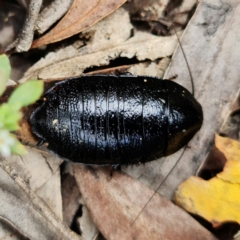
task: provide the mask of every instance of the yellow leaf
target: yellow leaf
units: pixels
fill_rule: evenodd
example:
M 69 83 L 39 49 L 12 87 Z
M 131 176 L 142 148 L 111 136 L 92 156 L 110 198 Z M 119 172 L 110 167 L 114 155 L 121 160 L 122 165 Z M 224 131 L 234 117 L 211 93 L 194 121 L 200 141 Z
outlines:
M 191 177 L 181 184 L 178 188 L 175 194 L 175 202 L 180 206 L 192 213 L 200 216 L 211 222 L 214 227 L 216 227 L 227 221 L 234 221 L 240 224 L 240 149 L 240 143 L 234 140 L 216 135 L 215 142 L 216 147 L 224 154 L 227 160 L 223 170 L 213 178 L 209 180 L 204 180 L 199 177 Z

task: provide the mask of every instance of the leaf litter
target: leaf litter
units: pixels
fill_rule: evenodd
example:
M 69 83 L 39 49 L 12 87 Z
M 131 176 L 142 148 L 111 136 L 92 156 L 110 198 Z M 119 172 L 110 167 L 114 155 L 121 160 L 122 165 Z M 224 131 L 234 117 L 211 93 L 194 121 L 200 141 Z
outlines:
M 111 42 L 112 35 L 110 33 L 110 40 L 106 41 L 109 37 L 109 34 L 105 35 L 105 39 L 97 44 L 97 42 L 95 39 L 97 59 L 94 63 L 94 56 L 95 50 L 88 47 L 87 43 L 85 47 L 83 42 L 83 47 L 77 48 L 73 46 L 69 46 L 54 53 L 49 53 L 44 60 L 42 60 L 41 66 L 38 62 L 33 68 L 33 72 L 29 71 L 25 76 L 23 80 L 33 77 L 43 78 L 64 76 L 65 77 L 69 76 L 78 75 L 83 72 L 86 67 L 97 66 L 101 66 L 109 63 L 110 60 L 116 57 L 120 56 L 126 56 L 130 57 L 138 55 L 138 51 L 142 51 L 141 46 L 150 40 L 156 45 L 153 47 L 160 46 L 160 42 L 154 41 L 148 34 L 147 36 L 138 32 L 132 36 L 131 34 L 132 28 L 131 23 L 125 34 L 118 40 L 122 41 L 122 45 L 129 41 L 137 35 L 136 42 L 132 42 L 132 44 L 126 45 L 128 47 L 117 48 L 112 52 L 105 51 L 105 55 L 107 52 L 107 57 L 98 52 L 104 52 L 104 48 L 108 49 L 108 42 L 113 43 L 113 41 Z M 153 167 L 147 167 L 141 166 L 139 174 L 147 174 L 154 175 L 151 181 L 153 182 L 159 183 L 159 179 L 156 174 L 160 168 L 163 169 L 159 172 L 164 173 L 164 166 L 171 166 L 171 162 L 164 162 L 164 158 L 162 163 L 160 163 L 158 168 L 151 164 L 149 165 Z M 86 63 L 89 59 L 90 63 L 85 64 L 83 59 L 81 57 L 76 56 L 76 52 L 86 55 Z M 142 54 L 139 54 L 139 60 L 143 56 L 142 60 L 148 58 L 146 53 Z M 89 33 L 91 30 L 95 33 L 98 31 L 94 27 L 85 31 L 85 33 Z M 134 46 L 137 41 L 141 42 L 141 45 L 134 49 Z M 64 68 L 65 64 L 69 67 L 70 73 Z M 172 48 L 172 52 L 177 44 L 177 41 L 175 37 L 175 44 Z M 94 42 L 94 40 L 90 38 L 90 47 Z M 129 46 L 133 47 L 133 51 L 128 51 Z M 55 66 L 55 61 L 60 62 L 59 66 Z M 48 67 L 46 72 L 44 72 L 43 67 Z M 156 57 L 150 60 L 154 60 L 160 58 L 160 56 Z M 124 54 L 122 55 L 120 50 L 124 50 Z M 71 57 L 75 58 L 73 62 L 71 62 Z M 165 51 L 165 56 L 169 56 L 172 54 L 167 55 Z M 149 182 L 146 184 L 152 187 Z M 54 70 L 50 72 L 52 66 Z M 129 167 L 128 172 L 132 171 Z M 185 70 L 185 66 L 181 68 Z M 92 38 L 94 38 L 95 34 L 94 33 Z M 49 75 L 46 74 L 48 70 Z M 87 58 L 89 54 L 90 58 Z M 61 73 L 58 75 L 58 71 Z M 163 53 L 165 50 L 163 48 Z M 76 61 L 79 59 L 79 62 Z M 63 69 L 63 72 L 60 70 Z M 177 73 L 180 71 L 176 71 Z M 107 17 L 110 18 L 111 16 Z M 78 45 L 81 46 L 82 44 Z
M 240 151 L 240 144 L 238 141 L 216 135 L 215 142 L 216 148 L 223 154 L 226 159 L 226 162 L 224 166 L 223 171 L 219 172 L 216 176 L 208 180 L 205 180 L 199 177 L 192 176 L 180 185 L 175 195 L 175 202 L 192 214 L 196 214 L 211 222 L 211 223 L 215 229 L 227 222 L 235 222 L 240 223 L 239 213 L 240 205 L 239 186 L 240 188 L 240 163 L 239 159 Z M 193 191 L 198 188 L 197 192 Z
M 95 33 L 88 44 L 80 49 L 76 48 L 72 45 L 55 52 L 50 53 L 43 59 L 42 59 L 27 71 L 21 81 L 38 77 L 39 79 L 56 78 L 78 76 L 82 74 L 86 68 L 103 66 L 107 66 L 111 61 L 117 58 L 122 57 L 132 58 L 135 57 L 140 61 L 148 59 L 153 61 L 164 57 L 171 56 L 177 44 L 177 40 L 175 36 L 163 37 L 158 37 L 146 32 L 137 31 L 132 37 L 131 34 L 133 27 L 130 22 L 129 16 L 126 10 L 120 8 L 111 15 L 107 17 L 104 21 L 98 23 L 81 34 L 89 34 L 90 31 Z M 156 46 L 161 46 L 157 52 L 156 50 Z M 122 24 L 119 26 L 119 19 L 121 19 Z M 143 47 L 147 41 L 147 46 Z

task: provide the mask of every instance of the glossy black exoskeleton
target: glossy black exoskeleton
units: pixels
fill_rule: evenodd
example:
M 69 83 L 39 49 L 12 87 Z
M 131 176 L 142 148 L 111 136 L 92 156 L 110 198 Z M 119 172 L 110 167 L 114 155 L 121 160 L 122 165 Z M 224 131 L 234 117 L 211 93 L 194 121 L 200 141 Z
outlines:
M 200 128 L 203 120 L 203 115 L 201 106 L 188 90 L 176 83 L 168 80 L 163 80 L 151 77 L 126 75 L 114 76 L 95 75 L 93 76 L 85 76 L 66 80 L 59 83 L 45 93 L 44 98 L 44 103 L 35 110 L 31 116 L 30 120 L 32 127 L 33 133 L 39 137 L 43 141 L 48 142 L 48 148 L 64 159 L 87 164 L 96 164 L 100 165 L 109 164 L 134 164 L 147 162 L 174 153 L 188 143 L 189 141 Z

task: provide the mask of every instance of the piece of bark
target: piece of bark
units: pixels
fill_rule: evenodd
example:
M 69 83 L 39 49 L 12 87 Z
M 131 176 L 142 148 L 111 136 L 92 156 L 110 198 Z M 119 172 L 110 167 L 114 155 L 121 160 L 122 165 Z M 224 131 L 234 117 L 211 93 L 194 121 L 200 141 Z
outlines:
M 55 0 L 39 14 L 38 20 L 37 20 L 35 28 L 38 33 L 41 34 L 43 33 L 66 13 L 69 9 L 73 2 L 73 0 Z
M 38 14 L 40 11 L 41 6 L 42 4 L 42 0 L 31 0 L 28 7 L 27 16 L 22 30 L 18 37 L 12 44 L 7 47 L 6 51 L 8 51 L 12 49 L 13 48 L 15 48 L 17 52 L 21 52 L 29 50 L 29 49 L 31 46 L 34 34 L 35 26 L 35 24 L 38 18 Z
M 30 188 L 26 182 L 26 179 L 23 180 L 18 174 L 17 172 L 6 160 L 0 159 L 0 190 L 1 194 L 0 209 L 0 217 L 10 224 L 25 236 L 31 239 L 62 239 L 60 238 L 69 239 L 82 239 L 77 235 L 68 229 L 61 221 L 50 209 Z

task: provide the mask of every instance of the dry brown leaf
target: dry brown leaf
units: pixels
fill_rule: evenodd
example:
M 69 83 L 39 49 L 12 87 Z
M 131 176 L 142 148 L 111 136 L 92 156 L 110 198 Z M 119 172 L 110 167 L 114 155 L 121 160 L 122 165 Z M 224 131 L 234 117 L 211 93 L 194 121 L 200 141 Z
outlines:
M 75 0 L 69 11 L 56 27 L 42 37 L 34 41 L 31 48 L 35 48 L 47 44 L 59 41 L 65 39 L 74 35 L 84 30 L 100 20 L 111 13 L 124 3 L 127 0 L 88 0 L 90 1 Z
M 136 31 L 132 37 L 131 35 L 131 31 L 133 27 L 130 22 L 129 15 L 122 7 L 112 14 L 87 30 L 94 33 L 90 41 L 86 46 L 79 48 L 74 44 L 58 51 L 49 53 L 46 57 L 42 59 L 33 66 L 26 72 L 24 77 L 21 81 L 33 78 L 39 78 L 43 79 L 78 76 L 81 75 L 86 68 L 90 68 L 94 66 L 104 66 L 109 64 L 113 60 L 119 57 L 136 58 L 141 61 L 148 59 L 153 60 L 172 55 L 173 52 L 177 44 L 177 40 L 176 36 L 162 37 L 155 36 L 146 32 Z M 151 76 L 157 72 L 152 71 Z M 119 25 L 119 21 L 121 21 L 121 25 Z
M 216 238 L 190 216 L 163 197 L 156 193 L 142 212 L 141 211 L 152 196 L 154 192 L 136 180 L 121 172 L 114 172 L 111 179 L 109 168 L 103 167 L 88 167 L 83 165 L 75 164 L 73 167 L 75 177 L 86 204 L 95 223 L 100 231 L 106 239 L 166 239 L 171 239 L 175 240 L 179 239 L 192 240 L 214 239 Z M 140 212 L 141 212 L 136 221 L 134 221 Z

